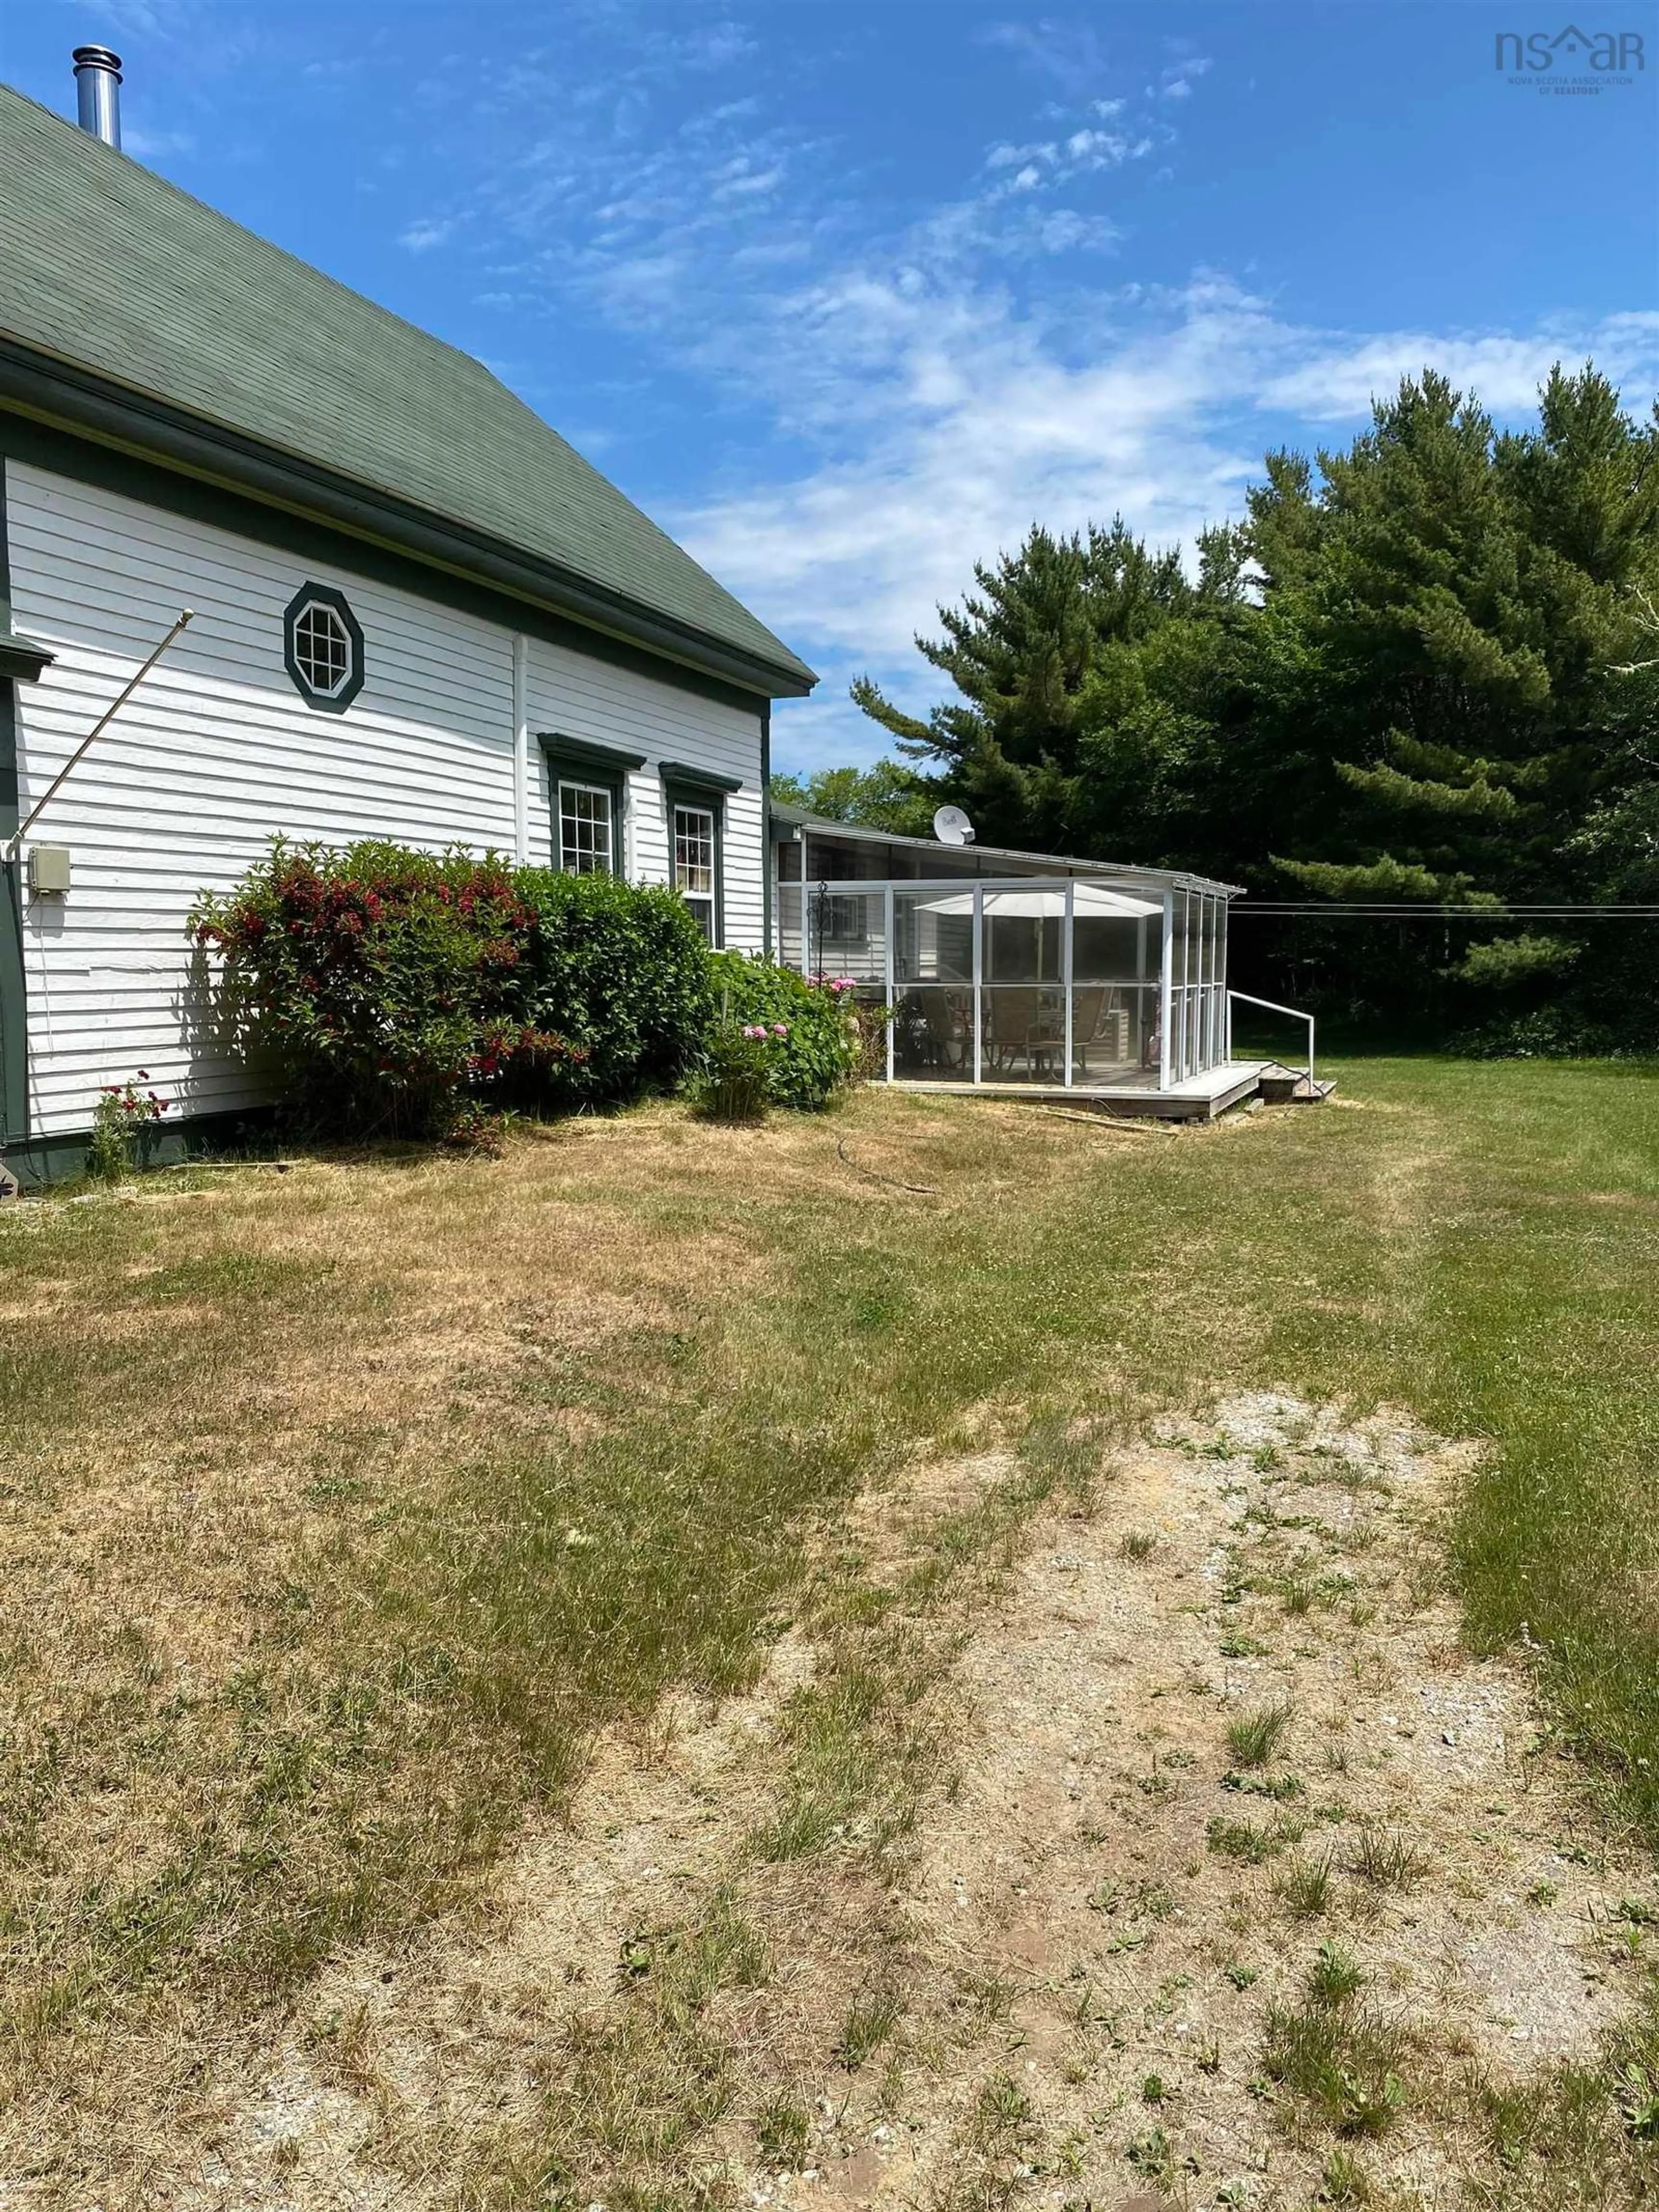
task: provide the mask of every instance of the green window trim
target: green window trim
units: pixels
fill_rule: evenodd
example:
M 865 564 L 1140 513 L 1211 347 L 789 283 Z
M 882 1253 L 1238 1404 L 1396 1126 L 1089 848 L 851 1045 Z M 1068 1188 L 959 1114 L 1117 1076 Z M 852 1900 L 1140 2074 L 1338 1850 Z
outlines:
M 0 631 L 0 681 L 16 679 L 30 682 L 38 682 L 46 667 L 52 664 L 57 656 L 53 652 L 35 641 L 14 632 Z
M 18 666 L 15 658 L 0 660 L 0 1146 L 21 1144 L 28 1136 L 27 974 L 23 957 L 22 856 L 7 857 L 21 817 L 16 678 L 34 681 L 40 667 Z M 9 489 L 4 455 L 0 453 L 0 641 L 15 648 L 29 644 L 12 634 L 9 532 Z
M 710 941 L 715 949 L 724 948 L 725 897 L 724 857 L 726 799 L 731 792 L 741 788 L 739 781 L 682 769 L 678 764 L 664 763 L 661 768 L 665 828 L 670 884 L 679 890 L 676 848 L 676 810 L 682 807 L 710 816 L 713 826 L 713 883 Z
M 325 713 L 344 714 L 362 690 L 365 679 L 365 641 L 363 631 L 345 595 L 337 586 L 307 580 L 285 608 L 283 619 L 283 649 L 285 667 L 295 689 L 309 708 Z M 334 636 L 343 643 L 343 672 L 331 688 L 320 687 L 313 667 L 307 665 L 301 626 L 315 611 L 334 623 Z
M 0 1146 L 22 1144 L 29 1135 L 27 1085 L 27 988 L 23 952 L 21 881 L 23 861 L 5 860 L 0 848 Z M 0 678 L 9 692 L 9 682 Z
M 742 778 L 718 774 L 693 765 L 669 761 L 660 763 L 659 772 L 665 783 L 702 793 L 706 802 L 709 798 L 722 799 L 742 790 Z
M 562 871 L 564 865 L 560 785 L 603 790 L 609 797 L 611 820 L 611 872 L 620 879 L 625 872 L 625 814 L 628 772 L 644 766 L 647 756 L 556 732 L 539 732 L 538 741 L 546 762 L 552 866 Z

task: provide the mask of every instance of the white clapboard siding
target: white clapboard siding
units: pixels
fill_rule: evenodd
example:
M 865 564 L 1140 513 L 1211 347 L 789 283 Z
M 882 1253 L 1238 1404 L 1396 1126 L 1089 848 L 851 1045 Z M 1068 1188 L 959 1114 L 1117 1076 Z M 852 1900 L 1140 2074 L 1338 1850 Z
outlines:
M 142 1067 L 184 1114 L 234 1110 L 262 1102 L 258 1083 L 225 1055 L 213 1033 L 204 957 L 188 945 L 185 918 L 199 892 L 231 887 L 276 834 L 336 843 L 374 836 L 434 849 L 452 843 L 512 854 L 515 832 L 513 633 L 331 563 L 321 563 L 9 460 L 5 467 L 14 623 L 58 655 L 40 684 L 18 686 L 21 800 L 24 814 L 186 604 L 197 617 L 55 797 L 31 838 L 70 848 L 74 884 L 67 898 L 32 901 L 25 911 L 32 1124 L 46 1137 L 88 1127 L 100 1085 L 125 1081 Z M 653 767 L 630 780 L 629 873 L 667 879 L 657 761 L 682 759 L 744 781 L 726 810 L 726 942 L 759 948 L 762 851 L 759 718 L 560 647 L 530 646 L 529 722 L 647 752 Z M 365 634 L 365 684 L 347 714 L 324 714 L 301 700 L 283 664 L 283 611 L 307 579 L 343 590 Z M 532 744 L 531 858 L 550 857 L 545 775 Z
M 571 649 L 532 640 L 527 675 L 528 720 L 532 732 L 549 732 L 647 755 L 647 765 L 627 778 L 624 830 L 628 872 L 634 880 L 667 883 L 672 874 L 659 763 L 667 760 L 742 780 L 742 787 L 726 800 L 723 855 L 725 944 L 756 952 L 763 945 L 761 720 L 759 712 L 714 702 L 654 678 L 606 665 Z M 531 858 L 545 863 L 553 853 L 550 799 L 545 759 L 532 741 L 532 793 L 529 813 Z

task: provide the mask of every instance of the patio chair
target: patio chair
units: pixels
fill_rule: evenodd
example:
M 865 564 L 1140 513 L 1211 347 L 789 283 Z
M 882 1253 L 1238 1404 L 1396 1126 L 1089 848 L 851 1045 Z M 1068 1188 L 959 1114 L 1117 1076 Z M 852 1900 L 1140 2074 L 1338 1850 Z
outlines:
M 958 1065 L 968 1031 L 959 1010 L 942 991 L 930 988 L 908 991 L 898 1002 L 895 1036 L 896 1062 L 900 1073 L 916 1073 L 933 1071 L 951 1071 Z
M 958 1064 L 958 1050 L 966 1034 L 958 1009 L 951 997 L 934 988 L 916 994 L 922 1020 L 923 1046 L 927 1066 L 948 1071 Z
M 1011 1071 L 1018 1059 L 1024 1058 L 1030 1071 L 1036 1055 L 1056 1043 L 1052 1023 L 1045 1024 L 1042 1018 L 1042 994 L 1036 989 L 1000 988 L 988 991 L 986 1041 L 993 1069 L 1000 1073 Z

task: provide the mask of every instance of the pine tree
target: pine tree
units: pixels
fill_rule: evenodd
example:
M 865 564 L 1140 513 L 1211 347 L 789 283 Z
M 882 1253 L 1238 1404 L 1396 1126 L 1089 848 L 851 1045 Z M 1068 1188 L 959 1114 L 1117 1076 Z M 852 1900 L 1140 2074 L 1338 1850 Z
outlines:
M 1576 377 L 1555 370 L 1542 392 L 1539 429 L 1498 438 L 1484 411 L 1433 373 L 1405 383 L 1346 454 L 1322 453 L 1315 527 L 1299 483 L 1283 507 L 1295 526 L 1280 532 L 1278 503 L 1266 501 L 1264 546 L 1281 561 L 1283 611 L 1304 630 L 1321 679 L 1312 727 L 1328 746 L 1335 774 L 1331 817 L 1316 836 L 1278 846 L 1295 881 L 1322 895 L 1346 899 L 1429 899 L 1478 903 L 1583 896 L 1584 872 L 1573 834 L 1622 769 L 1630 694 L 1609 681 L 1613 649 L 1629 632 L 1629 592 L 1659 543 L 1659 473 L 1652 431 L 1633 427 L 1608 382 L 1589 366 Z M 1571 931 L 1509 927 L 1477 936 L 1455 969 L 1455 981 L 1486 993 L 1561 981 L 1577 961 L 1583 939 Z
M 967 804 L 987 841 L 1194 868 L 1264 890 L 1296 884 L 1323 899 L 1443 902 L 1468 908 L 1481 927 L 1382 933 L 1329 923 L 1312 938 L 1325 999 L 1370 1013 L 1413 1009 L 1443 1024 L 1501 1026 L 1541 1041 L 1659 1036 L 1654 932 L 1527 927 L 1504 903 L 1653 897 L 1659 880 L 1659 413 L 1633 422 L 1611 383 L 1589 364 L 1547 380 L 1535 428 L 1499 435 L 1485 410 L 1431 369 L 1405 382 L 1346 450 L 1269 455 L 1242 526 L 1203 533 L 1191 582 L 1174 554 L 1153 554 L 1119 522 L 1068 539 L 1035 527 L 1018 552 L 975 571 L 976 588 L 919 647 L 957 693 L 924 719 L 902 714 L 866 679 L 853 693 L 912 759 L 937 766 L 941 794 Z
M 1633 431 L 1608 384 L 1589 368 L 1575 379 L 1556 371 L 1545 391 L 1540 431 L 1498 440 L 1486 415 L 1433 373 L 1404 385 L 1347 454 L 1320 454 L 1322 527 L 1310 536 L 1300 527 L 1288 611 L 1302 623 L 1321 675 L 1317 721 L 1330 740 L 1340 783 L 1338 836 L 1352 855 L 1292 861 L 1303 884 L 1340 897 L 1563 895 L 1565 826 L 1579 818 L 1609 763 L 1605 671 L 1632 564 L 1653 553 L 1656 477 L 1651 434 Z M 1276 550 L 1273 513 L 1265 543 Z
M 923 656 L 954 684 L 959 697 L 919 720 L 894 707 L 867 677 L 851 687 L 854 700 L 894 737 L 908 758 L 939 763 L 947 795 L 967 806 L 986 842 L 1061 848 L 1078 836 L 1090 812 L 1079 774 L 1079 708 L 1101 652 L 1109 643 L 1139 643 L 1188 606 L 1194 597 L 1176 552 L 1152 553 L 1117 519 L 1109 528 L 1062 538 L 1035 526 L 1017 553 L 974 569 L 977 590 L 956 608 L 939 607 L 942 638 L 915 640 Z M 1238 588 L 1237 563 L 1228 568 L 1220 535 L 1212 558 L 1215 591 Z

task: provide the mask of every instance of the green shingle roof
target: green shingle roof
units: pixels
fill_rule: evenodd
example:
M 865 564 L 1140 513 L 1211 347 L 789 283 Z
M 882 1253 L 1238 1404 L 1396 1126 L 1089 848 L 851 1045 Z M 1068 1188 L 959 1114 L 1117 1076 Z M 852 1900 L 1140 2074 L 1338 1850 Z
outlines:
M 34 102 L 0 85 L 0 334 L 480 535 L 513 553 L 557 567 L 599 592 L 775 671 L 790 692 L 811 682 L 811 672 L 750 612 L 482 365 L 259 238 Z

